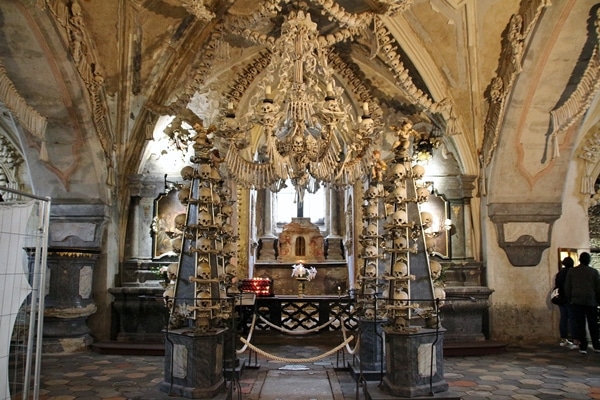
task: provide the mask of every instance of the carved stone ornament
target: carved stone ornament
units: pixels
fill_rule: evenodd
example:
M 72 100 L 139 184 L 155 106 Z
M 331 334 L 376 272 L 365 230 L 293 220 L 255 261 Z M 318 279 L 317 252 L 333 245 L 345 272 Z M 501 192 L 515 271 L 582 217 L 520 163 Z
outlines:
M 506 253 L 510 262 L 514 266 L 535 266 L 539 264 L 543 251 L 550 247 L 553 223 L 560 217 L 562 208 L 560 203 L 542 203 L 532 204 L 501 203 L 489 205 L 489 217 L 495 225 L 498 236 L 498 244 Z

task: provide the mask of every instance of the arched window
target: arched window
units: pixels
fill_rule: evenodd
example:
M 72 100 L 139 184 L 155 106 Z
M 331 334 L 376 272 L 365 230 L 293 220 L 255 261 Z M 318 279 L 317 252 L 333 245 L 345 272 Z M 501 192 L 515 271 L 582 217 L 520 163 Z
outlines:
M 296 238 L 295 247 L 295 256 L 300 257 L 305 256 L 306 254 L 306 245 L 304 237 L 300 236 Z

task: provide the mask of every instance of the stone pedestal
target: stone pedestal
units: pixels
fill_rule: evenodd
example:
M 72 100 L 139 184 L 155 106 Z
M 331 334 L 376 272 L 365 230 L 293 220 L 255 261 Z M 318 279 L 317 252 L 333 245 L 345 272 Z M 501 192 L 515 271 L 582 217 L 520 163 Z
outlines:
M 382 389 L 392 395 L 409 398 L 434 394 L 448 390 L 448 384 L 444 381 L 443 366 L 443 344 L 444 330 L 422 329 L 416 333 L 404 333 L 386 332 L 385 338 L 387 371 L 382 383 Z
M 326 239 L 326 260 L 344 260 L 342 237 L 330 235 Z
M 361 319 L 359 322 L 360 340 L 359 353 L 357 357 L 359 364 L 350 366 L 352 375 L 356 380 L 359 376 L 368 381 L 380 380 L 382 375 L 385 374 L 386 367 L 383 350 L 383 326 L 388 320 L 371 320 Z
M 257 259 L 261 261 L 272 261 L 276 260 L 277 256 L 275 251 L 276 241 L 277 243 L 277 238 L 273 236 L 266 236 L 259 239 L 259 248 L 257 256 Z
M 164 340 L 164 330 L 167 324 L 168 318 L 168 311 L 163 301 L 162 296 L 164 289 L 160 287 L 153 288 L 149 287 L 118 287 L 108 289 L 114 298 L 113 309 L 114 330 L 110 339 L 122 342 L 149 343 L 162 343 Z
M 167 332 L 165 339 L 165 358 L 164 381 L 159 384 L 160 391 L 176 396 L 190 398 L 211 398 L 225 389 L 225 381 L 223 371 L 224 329 L 212 332 L 193 332 L 188 327 Z
M 442 324 L 446 330 L 445 339 L 448 342 L 467 342 L 482 341 L 486 340 L 484 321 L 488 312 L 489 304 L 489 297 L 494 291 L 486 287 L 478 286 L 465 286 L 461 287 L 446 287 L 445 290 L 448 301 L 440 308 L 440 312 Z
M 99 255 L 95 253 L 78 251 L 55 251 L 49 250 L 47 258 L 47 266 L 49 270 L 49 286 L 45 302 L 43 334 L 44 338 L 43 345 L 45 353 L 55 353 L 84 351 L 93 341 L 86 323 L 86 318 L 96 312 L 97 307 L 92 298 L 92 292 L 93 272 Z

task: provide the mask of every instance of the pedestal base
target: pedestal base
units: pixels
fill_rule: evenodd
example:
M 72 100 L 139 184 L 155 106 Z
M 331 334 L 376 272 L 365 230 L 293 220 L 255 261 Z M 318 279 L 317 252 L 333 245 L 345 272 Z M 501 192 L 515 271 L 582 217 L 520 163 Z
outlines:
M 382 383 L 382 390 L 396 396 L 411 398 L 428 395 L 448 390 L 448 385 L 443 378 L 443 330 L 423 329 L 416 333 L 402 333 L 386 332 L 385 340 L 386 352 L 386 374 Z
M 76 337 L 56 338 L 44 338 L 42 344 L 42 352 L 45 354 L 65 354 L 83 352 L 87 351 L 89 346 L 93 343 L 93 339 L 89 334 Z
M 167 332 L 165 344 L 165 375 L 164 380 L 159 386 L 159 390 L 175 396 L 190 398 L 212 398 L 225 389 L 225 381 L 223 371 L 224 330 L 212 332 L 191 332 L 186 328 Z

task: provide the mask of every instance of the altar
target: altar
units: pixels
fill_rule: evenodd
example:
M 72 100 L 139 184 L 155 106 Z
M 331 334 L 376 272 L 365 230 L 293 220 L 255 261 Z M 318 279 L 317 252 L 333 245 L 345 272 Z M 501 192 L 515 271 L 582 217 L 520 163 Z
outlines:
M 348 267 L 346 261 L 336 262 L 328 262 L 308 263 L 303 263 L 306 268 L 313 267 L 317 270 L 316 276 L 311 281 L 305 282 L 303 294 L 309 296 L 337 296 L 347 294 L 349 287 Z M 292 275 L 294 262 L 264 262 L 254 264 L 254 278 L 268 278 L 272 280 L 273 287 L 271 291 L 273 295 L 293 296 L 298 294 L 299 283 Z

